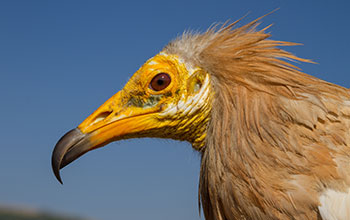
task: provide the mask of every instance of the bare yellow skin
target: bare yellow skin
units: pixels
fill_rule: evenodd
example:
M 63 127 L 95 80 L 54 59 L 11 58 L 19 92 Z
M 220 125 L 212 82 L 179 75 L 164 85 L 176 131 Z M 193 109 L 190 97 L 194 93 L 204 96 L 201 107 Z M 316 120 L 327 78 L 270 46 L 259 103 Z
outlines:
M 90 134 L 90 141 L 92 144 L 92 149 L 102 146 L 116 140 L 139 137 L 150 137 L 169 138 L 189 141 L 197 151 L 204 146 L 204 141 L 206 134 L 206 129 L 211 108 L 211 98 L 212 94 L 209 79 L 209 74 L 197 67 L 193 68 L 181 61 L 178 56 L 160 53 L 149 60 L 132 76 L 123 89 L 114 95 L 78 126 L 82 133 Z M 166 73 L 170 76 L 171 80 L 170 84 L 164 89 L 160 91 L 155 91 L 149 86 L 153 78 L 160 73 Z

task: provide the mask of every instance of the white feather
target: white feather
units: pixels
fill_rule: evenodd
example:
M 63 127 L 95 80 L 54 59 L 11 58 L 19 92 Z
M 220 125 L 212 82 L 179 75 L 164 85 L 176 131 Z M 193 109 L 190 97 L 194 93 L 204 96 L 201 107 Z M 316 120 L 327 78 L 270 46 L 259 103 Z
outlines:
M 200 109 L 204 106 L 207 105 L 208 99 L 210 93 L 210 89 L 209 76 L 207 73 L 205 80 L 204 78 L 203 84 L 200 90 L 195 94 L 187 97 L 183 95 L 179 101 L 178 101 L 177 105 L 171 104 L 158 115 L 162 116 L 173 116 L 181 112 L 183 116 L 184 115 L 188 115 L 189 116 L 194 114 Z
M 350 190 L 349 188 L 347 192 L 344 192 L 336 191 L 332 189 L 328 189 L 321 195 L 319 199 L 321 204 L 319 208 L 320 213 L 323 220 L 350 220 Z

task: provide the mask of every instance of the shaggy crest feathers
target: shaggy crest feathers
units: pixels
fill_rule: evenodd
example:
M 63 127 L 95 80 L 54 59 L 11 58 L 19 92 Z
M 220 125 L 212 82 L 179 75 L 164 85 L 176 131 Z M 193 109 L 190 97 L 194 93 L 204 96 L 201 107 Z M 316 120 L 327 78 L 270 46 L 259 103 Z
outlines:
M 199 185 L 199 202 L 202 206 L 206 220 L 262 219 L 267 220 L 321 220 L 350 219 L 350 95 L 348 89 L 326 82 L 301 72 L 288 61 L 311 62 L 306 59 L 299 58 L 278 47 L 296 45 L 288 42 L 270 40 L 265 28 L 257 30 L 259 19 L 238 28 L 234 28 L 236 23 L 214 26 L 202 34 L 185 34 L 171 43 L 136 72 L 123 89 L 110 98 L 76 128 L 66 133 L 57 143 L 52 154 L 52 167 L 56 178 L 61 181 L 59 170 L 87 152 L 107 144 L 112 141 L 134 137 L 166 137 L 189 141 L 201 152 L 201 171 Z M 163 90 L 154 89 L 152 83 L 155 78 L 158 86 L 164 85 Z M 176 115 L 176 119 L 165 117 L 161 114 Z M 194 133 L 196 137 L 182 137 Z M 170 76 L 175 77 L 172 85 Z M 158 75 L 165 78 L 159 81 Z M 203 108 L 199 110 L 198 102 Z
M 318 208 L 320 204 L 318 197 L 327 187 L 344 192 L 350 184 L 350 164 L 345 162 L 350 160 L 349 150 L 350 136 L 344 134 L 349 131 L 350 120 L 350 95 L 347 89 L 321 80 L 301 72 L 287 61 L 311 62 L 306 59 L 299 58 L 277 47 L 297 45 L 289 42 L 269 40 L 270 34 L 264 32 L 268 27 L 257 31 L 260 18 L 244 26 L 234 29 L 237 22 L 227 25 L 226 23 L 218 29 L 217 24 L 201 35 L 186 33 L 164 48 L 166 53 L 179 55 L 186 63 L 203 68 L 211 75 L 211 83 L 215 92 L 205 145 L 202 151 L 202 159 L 199 192 L 204 214 L 207 220 L 256 219 L 314 219 L 321 218 Z

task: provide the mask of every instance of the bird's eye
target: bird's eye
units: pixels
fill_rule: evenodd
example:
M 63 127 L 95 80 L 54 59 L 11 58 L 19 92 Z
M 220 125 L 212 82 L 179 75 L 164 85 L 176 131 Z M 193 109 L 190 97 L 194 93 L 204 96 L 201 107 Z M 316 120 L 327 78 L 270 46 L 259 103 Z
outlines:
M 155 91 L 159 91 L 164 89 L 169 85 L 171 81 L 171 77 L 166 73 L 159 73 L 154 77 L 150 83 L 149 87 L 153 90 Z

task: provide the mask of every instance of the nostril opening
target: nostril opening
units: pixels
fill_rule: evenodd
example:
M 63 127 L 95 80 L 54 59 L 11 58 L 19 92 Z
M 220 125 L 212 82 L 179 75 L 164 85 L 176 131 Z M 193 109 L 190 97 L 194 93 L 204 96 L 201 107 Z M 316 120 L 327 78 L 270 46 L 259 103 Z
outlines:
M 112 112 L 113 111 L 104 111 L 106 112 L 101 112 L 101 113 L 97 115 L 92 124 L 96 124 L 98 122 L 103 120 L 109 116 Z

